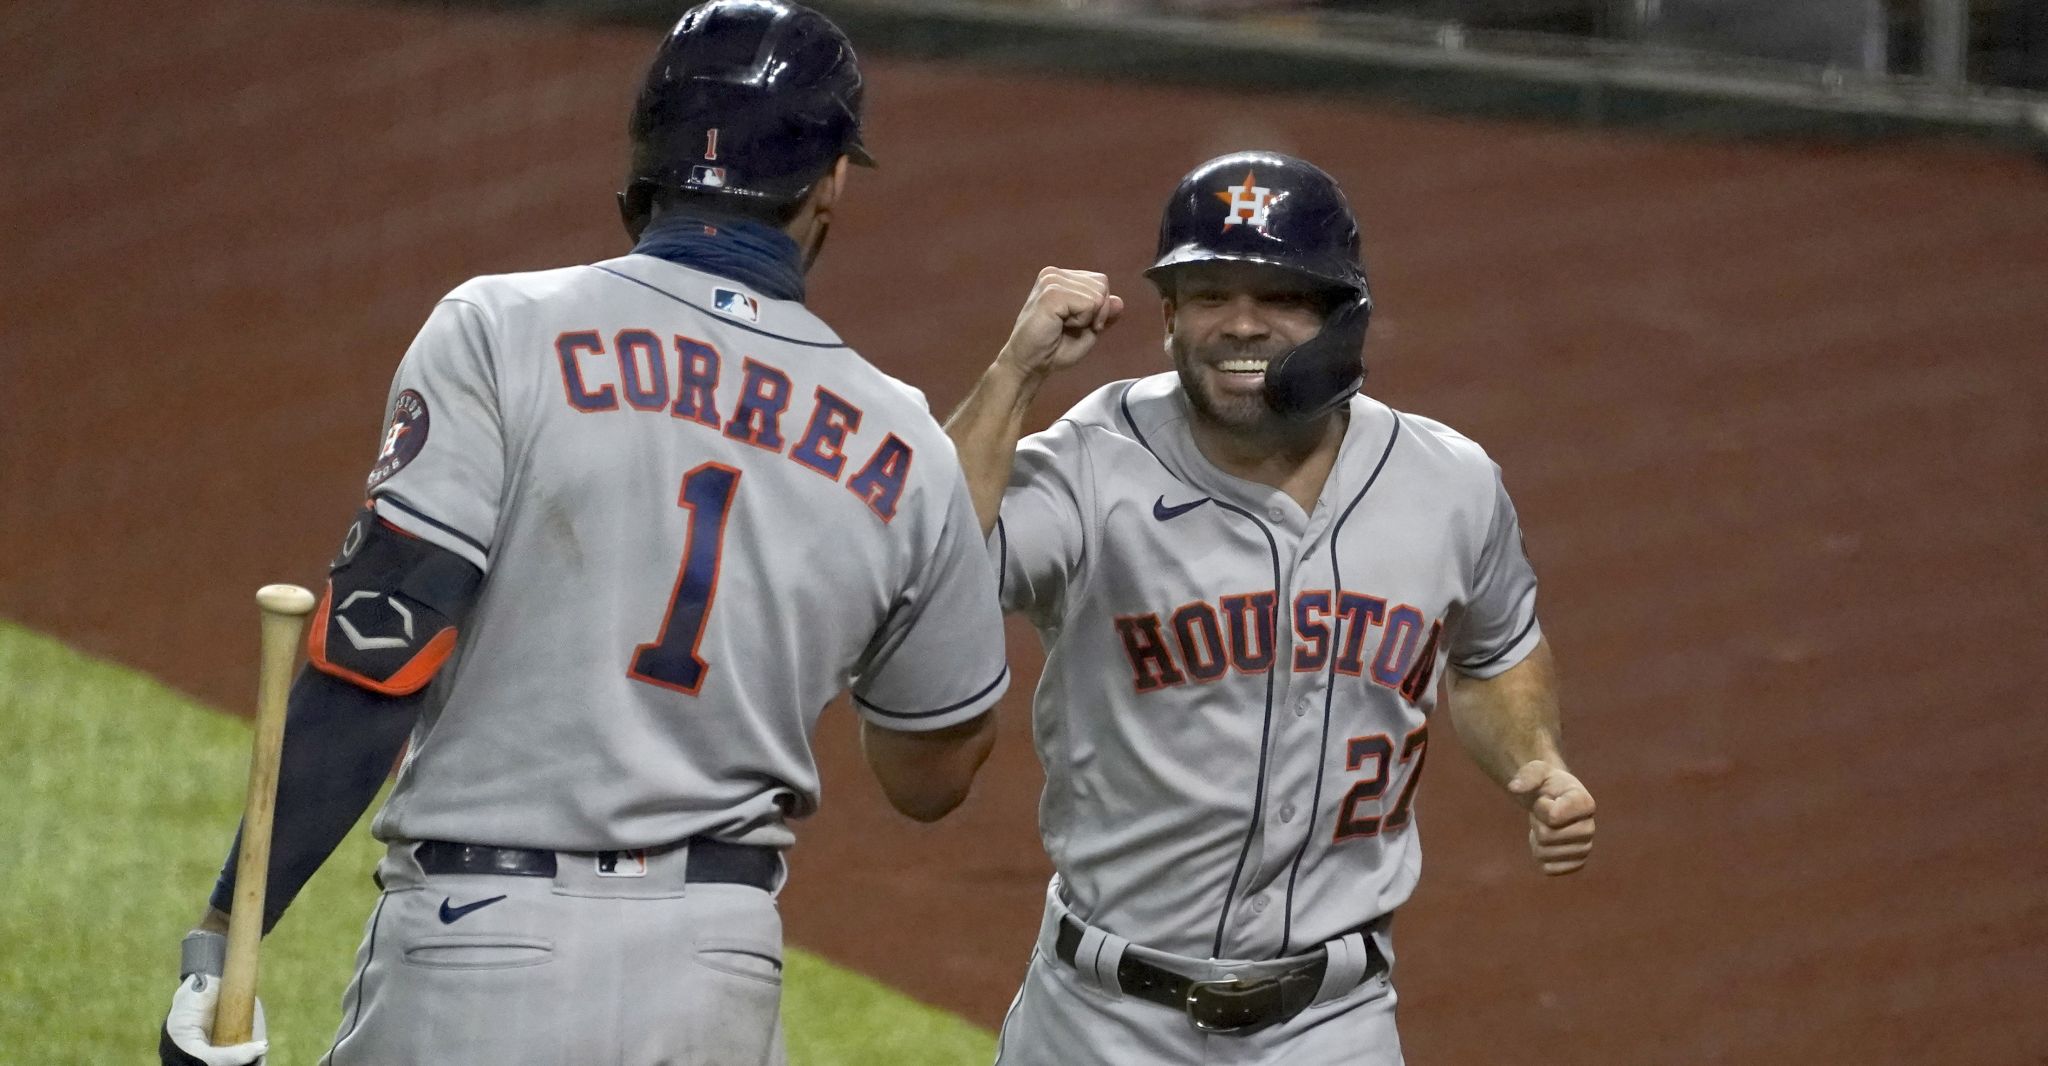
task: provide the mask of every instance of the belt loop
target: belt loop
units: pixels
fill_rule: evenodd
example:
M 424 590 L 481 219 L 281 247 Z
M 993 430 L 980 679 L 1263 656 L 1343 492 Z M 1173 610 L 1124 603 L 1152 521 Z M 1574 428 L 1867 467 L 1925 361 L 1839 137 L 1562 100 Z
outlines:
M 1355 990 L 1366 974 L 1371 957 L 1367 950 L 1363 934 L 1354 930 L 1340 938 L 1326 942 L 1323 946 L 1327 959 L 1322 982 L 1312 1003 L 1319 1004 L 1340 998 Z
M 408 840 L 387 843 L 385 853 L 380 859 L 373 873 L 373 880 L 382 891 L 389 891 L 414 887 L 425 883 L 426 875 L 414 854 L 419 842 Z
M 1076 971 L 1113 997 L 1121 998 L 1122 990 L 1118 975 L 1118 967 L 1129 944 L 1128 940 L 1084 923 L 1082 938 L 1075 951 L 1074 966 Z

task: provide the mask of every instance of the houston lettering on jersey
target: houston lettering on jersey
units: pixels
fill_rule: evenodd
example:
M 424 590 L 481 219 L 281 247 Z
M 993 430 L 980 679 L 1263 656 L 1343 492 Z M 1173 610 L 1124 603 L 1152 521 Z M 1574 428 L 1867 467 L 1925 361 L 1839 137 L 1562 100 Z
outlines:
M 721 417 L 719 386 L 726 359 L 713 344 L 677 334 L 670 345 L 650 329 L 617 330 L 608 349 L 599 330 L 564 331 L 555 341 L 565 400 L 576 411 L 590 414 L 625 411 L 662 413 L 677 421 L 715 430 L 732 440 L 778 454 L 839 484 L 845 466 L 847 441 L 861 428 L 863 410 L 822 386 L 815 389 L 794 445 L 786 435 L 785 418 L 793 398 L 791 378 L 783 370 L 753 358 L 744 356 L 731 397 L 728 417 Z M 894 518 L 912 466 L 913 449 L 895 434 L 886 434 L 844 485 L 885 523 Z
M 1429 691 L 1441 638 L 1442 620 L 1427 621 L 1419 608 L 1368 594 L 1323 589 L 1302 591 L 1295 599 L 1292 610 L 1293 646 L 1290 664 L 1293 673 L 1316 673 L 1332 667 L 1337 674 L 1363 677 L 1369 668 L 1372 681 L 1417 703 Z M 1132 669 L 1133 687 L 1139 694 L 1221 679 L 1228 673 L 1261 674 L 1271 670 L 1276 656 L 1276 593 L 1265 591 L 1222 596 L 1215 605 L 1199 599 L 1166 613 L 1116 616 L 1112 622 Z

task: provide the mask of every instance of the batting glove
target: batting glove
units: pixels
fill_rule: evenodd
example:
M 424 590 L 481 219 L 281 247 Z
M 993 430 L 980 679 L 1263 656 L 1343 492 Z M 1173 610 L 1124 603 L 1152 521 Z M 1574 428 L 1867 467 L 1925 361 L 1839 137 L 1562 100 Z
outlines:
M 196 972 L 185 978 L 176 991 L 159 1042 L 160 1063 L 167 1066 L 264 1066 L 267 1050 L 266 1027 L 261 1001 L 256 1002 L 251 1042 L 223 1047 L 211 1046 L 210 1037 L 220 991 L 220 978 Z

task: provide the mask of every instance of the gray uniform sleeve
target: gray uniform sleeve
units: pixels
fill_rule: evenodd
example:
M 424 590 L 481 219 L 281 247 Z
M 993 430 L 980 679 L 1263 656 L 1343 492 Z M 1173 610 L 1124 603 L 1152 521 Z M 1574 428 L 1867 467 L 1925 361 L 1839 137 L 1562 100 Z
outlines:
M 503 484 L 504 440 L 492 354 L 482 310 L 467 301 L 450 297 L 436 306 L 404 357 L 392 382 L 389 411 L 379 455 L 369 477 L 369 491 L 379 516 L 405 532 L 445 548 L 487 572 L 490 544 L 497 524 Z
M 1533 651 L 1542 637 L 1536 614 L 1537 578 L 1527 558 L 1516 512 L 1496 466 L 1493 471 L 1494 504 L 1486 537 L 1468 587 L 1470 592 L 1450 648 L 1450 663 L 1463 674 L 1481 679 L 1499 675 L 1519 663 Z
M 865 719 L 882 728 L 907 732 L 935 730 L 966 722 L 986 712 L 1006 691 L 1009 681 L 1004 630 L 991 564 L 978 539 L 979 526 L 965 480 L 955 469 L 942 527 L 930 556 L 924 560 L 870 648 L 852 688 L 854 706 Z
M 1019 442 L 995 532 L 988 545 L 997 564 L 1003 608 L 1024 613 L 1042 628 L 1059 624 L 1067 588 L 1082 562 L 1088 506 L 1082 490 L 1085 479 L 1085 451 L 1077 424 L 1064 420 Z

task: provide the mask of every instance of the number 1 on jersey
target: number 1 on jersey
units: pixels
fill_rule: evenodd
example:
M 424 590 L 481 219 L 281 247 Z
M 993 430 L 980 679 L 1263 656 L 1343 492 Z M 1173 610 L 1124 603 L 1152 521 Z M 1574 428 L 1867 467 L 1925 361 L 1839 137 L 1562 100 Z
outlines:
M 691 470 L 684 478 L 677 505 L 689 512 L 689 525 L 679 572 L 662 627 L 655 641 L 636 646 L 628 672 L 633 679 L 692 695 L 698 694 L 710 667 L 697 653 L 716 592 L 726 519 L 741 475 L 738 469 L 709 461 Z

